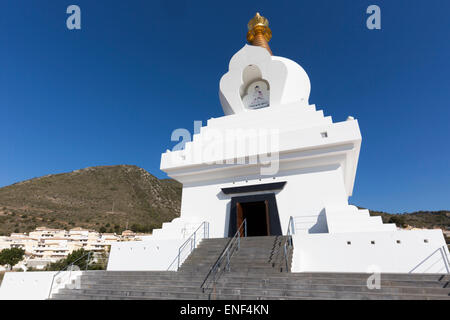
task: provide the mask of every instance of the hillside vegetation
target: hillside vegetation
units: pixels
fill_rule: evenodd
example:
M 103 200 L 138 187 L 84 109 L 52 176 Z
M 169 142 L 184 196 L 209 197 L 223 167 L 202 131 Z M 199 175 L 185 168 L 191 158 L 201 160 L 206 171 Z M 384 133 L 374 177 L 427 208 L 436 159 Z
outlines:
M 145 170 L 136 166 L 119 165 L 117 166 L 108 166 L 92 167 L 67 173 L 51 175 L 33 179 L 0 188 L 0 235 L 7 235 L 13 232 L 28 232 L 39 226 L 67 229 L 78 227 L 88 228 L 103 232 L 121 232 L 127 228 L 142 232 L 149 232 L 154 228 L 160 227 L 163 222 L 169 221 L 178 216 L 180 212 L 181 192 L 181 185 L 173 180 L 160 180 L 150 174 Z
M 440 228 L 446 230 L 450 230 L 450 211 L 443 210 L 441 211 L 420 211 L 411 213 L 397 214 L 391 214 L 383 212 L 370 210 L 370 214 L 373 216 L 381 216 L 384 223 L 395 223 L 399 227 L 405 227 L 409 226 L 419 228 L 425 228 L 429 229 Z

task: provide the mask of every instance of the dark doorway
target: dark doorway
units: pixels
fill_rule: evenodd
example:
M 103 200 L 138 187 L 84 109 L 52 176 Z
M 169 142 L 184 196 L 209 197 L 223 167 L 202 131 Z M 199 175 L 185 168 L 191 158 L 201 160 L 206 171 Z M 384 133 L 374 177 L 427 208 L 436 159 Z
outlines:
M 237 227 L 239 227 L 246 218 L 247 230 L 247 236 L 266 236 L 270 235 L 270 227 L 269 214 L 268 201 L 247 202 L 241 203 L 237 203 Z M 244 236 L 244 230 L 241 230 L 241 236 Z
M 232 197 L 231 201 L 228 230 L 228 236 L 233 237 L 239 227 L 246 218 L 247 220 L 247 236 L 267 236 L 282 235 L 276 200 L 274 193 L 256 195 Z M 241 236 L 244 236 L 244 230 L 240 230 Z

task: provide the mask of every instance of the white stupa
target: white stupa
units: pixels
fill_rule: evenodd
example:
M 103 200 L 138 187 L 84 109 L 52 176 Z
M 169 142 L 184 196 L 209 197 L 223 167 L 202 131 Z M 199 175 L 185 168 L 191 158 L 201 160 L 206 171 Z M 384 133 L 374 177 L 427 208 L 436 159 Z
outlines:
M 179 252 L 179 248 L 200 225 L 206 230 L 194 240 L 193 248 L 204 237 L 221 238 L 233 236 L 243 219 L 247 220 L 248 236 L 260 236 L 292 234 L 294 248 L 292 272 L 328 271 L 332 272 L 449 273 L 448 257 L 449 253 L 441 230 L 424 230 L 410 231 L 400 230 L 393 224 L 384 224 L 380 217 L 371 217 L 369 212 L 348 204 L 348 198 L 352 195 L 361 143 L 361 135 L 357 120 L 352 117 L 343 122 L 335 122 L 309 102 L 311 86 L 308 75 L 300 65 L 289 59 L 273 55 L 268 45 L 271 35 L 267 20 L 258 14 L 250 21 L 247 39 L 251 45 L 245 45 L 232 57 L 227 71 L 220 81 L 219 95 L 224 113 L 223 117 L 209 120 L 182 150 L 162 153 L 161 170 L 183 184 L 181 216 L 153 231 L 152 236 L 142 242 L 120 243 L 112 247 L 108 270 L 165 270 L 178 268 L 172 263 Z M 182 261 L 189 253 L 183 247 L 180 251 Z
M 304 69 L 294 61 L 281 57 L 273 56 L 268 44 L 271 34 L 267 20 L 258 14 L 250 21 L 247 39 L 251 45 L 246 45 L 231 58 L 228 70 L 220 81 L 219 96 L 225 116 L 209 120 L 182 150 L 163 152 L 161 159 L 161 169 L 183 185 L 180 217 L 165 224 L 142 241 L 120 242 L 112 245 L 107 268 L 110 271 L 150 271 L 165 270 L 176 271 L 204 238 L 219 238 L 285 235 L 291 236 L 293 246 L 291 272 L 342 272 L 365 273 L 380 273 L 450 273 L 450 255 L 441 230 L 400 230 L 393 224 L 384 224 L 380 217 L 371 217 L 369 212 L 348 204 L 348 198 L 352 195 L 361 143 L 361 136 L 357 120 L 352 117 L 343 122 L 335 122 L 309 102 L 310 81 Z M 67 286 L 76 285 L 84 271 L 66 271 L 61 272 L 8 272 L 0 288 L 0 299 L 47 299 Z M 247 222 L 247 233 L 238 227 Z M 259 237 L 256 242 L 269 239 Z

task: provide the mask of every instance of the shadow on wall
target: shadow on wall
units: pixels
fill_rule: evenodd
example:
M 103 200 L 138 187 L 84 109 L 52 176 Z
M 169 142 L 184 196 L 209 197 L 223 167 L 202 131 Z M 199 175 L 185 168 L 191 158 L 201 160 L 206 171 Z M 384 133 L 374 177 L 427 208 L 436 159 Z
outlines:
M 230 221 L 230 215 L 231 209 L 230 211 L 231 205 L 231 201 L 229 201 L 226 206 L 226 211 L 224 227 L 224 236 L 229 234 L 229 223 L 226 222 Z
M 326 217 L 325 213 L 325 209 L 322 209 L 318 216 L 317 217 L 317 222 L 309 229 L 309 233 L 328 233 L 328 229 Z
M 320 234 L 329 233 L 325 211 L 324 207 L 317 215 L 317 211 L 304 212 L 304 215 L 297 216 L 291 218 L 293 218 L 295 233 L 304 234 Z

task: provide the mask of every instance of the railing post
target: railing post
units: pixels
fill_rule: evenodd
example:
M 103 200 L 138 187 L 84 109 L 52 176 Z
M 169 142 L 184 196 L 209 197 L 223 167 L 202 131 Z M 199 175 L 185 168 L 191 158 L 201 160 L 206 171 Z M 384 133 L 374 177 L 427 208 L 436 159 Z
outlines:
M 51 297 L 51 295 L 54 281 L 55 277 L 55 275 L 58 273 L 55 273 L 52 278 L 52 280 L 49 293 L 48 296 L 49 300 Z
M 449 266 L 448 272 L 450 275 L 450 260 L 447 254 L 447 251 L 448 249 L 446 245 L 445 245 L 441 248 L 443 249 L 443 253 L 446 259 L 447 263 L 448 267 Z
M 446 256 L 445 246 L 442 247 L 438 249 L 441 253 L 443 259 L 444 265 L 447 271 L 447 273 L 450 273 L 450 266 L 448 265 L 447 254 Z
M 88 256 L 88 260 L 87 258 L 85 270 L 88 270 L 88 267 L 90 259 L 91 252 L 89 250 Z
M 285 262 L 286 264 L 286 272 L 289 272 L 288 260 L 287 253 L 287 242 L 285 242 L 284 247 Z
M 244 236 L 247 237 L 247 223 L 245 218 L 244 223 L 244 230 L 245 228 L 244 232 Z
M 196 244 L 196 231 L 194 234 L 194 242 L 193 247 L 195 250 Z M 192 253 L 192 248 L 191 251 Z

